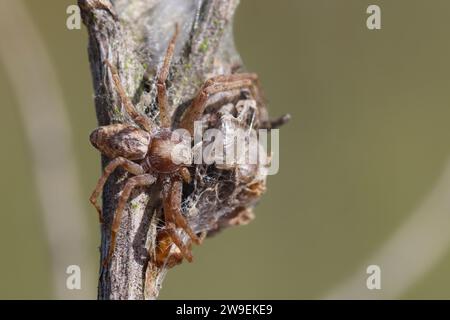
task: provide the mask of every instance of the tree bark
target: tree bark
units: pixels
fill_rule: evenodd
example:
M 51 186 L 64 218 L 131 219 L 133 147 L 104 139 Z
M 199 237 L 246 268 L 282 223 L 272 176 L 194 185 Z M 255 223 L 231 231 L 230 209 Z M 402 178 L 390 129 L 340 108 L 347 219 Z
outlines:
M 89 36 L 89 46 L 88 50 L 95 95 L 95 106 L 99 125 L 130 121 L 119 102 L 114 85 L 104 64 L 106 59 L 118 67 L 121 80 L 128 94 L 139 111 L 158 121 L 158 109 L 155 100 L 156 89 L 154 79 L 177 22 L 181 28 L 181 34 L 177 41 L 175 56 L 169 79 L 170 83 L 169 91 L 171 111 L 174 115 L 193 97 L 204 80 L 213 75 L 232 73 L 236 66 L 241 66 L 241 60 L 234 47 L 232 35 L 232 19 L 239 0 L 79 0 L 78 2 Z M 159 194 L 161 186 L 156 185 L 150 189 L 135 191 L 124 213 L 121 227 L 118 235 L 115 253 L 108 268 L 100 268 L 98 299 L 153 299 L 157 297 L 167 270 L 163 268 L 158 268 L 149 261 L 149 253 L 155 244 L 157 212 L 160 208 Z M 127 176 L 123 171 L 119 170 L 109 180 L 103 192 L 103 211 L 105 222 L 101 228 L 100 262 L 106 255 L 108 250 L 112 217 L 114 213 L 118 195 Z M 103 167 L 108 160 L 103 158 Z

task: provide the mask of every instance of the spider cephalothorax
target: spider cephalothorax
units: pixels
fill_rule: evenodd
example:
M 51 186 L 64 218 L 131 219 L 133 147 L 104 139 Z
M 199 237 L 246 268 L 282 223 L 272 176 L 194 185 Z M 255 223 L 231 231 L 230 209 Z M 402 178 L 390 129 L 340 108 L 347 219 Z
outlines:
M 99 212 L 100 221 L 103 221 L 102 212 L 97 200 L 109 175 L 120 166 L 132 175 L 127 181 L 119 198 L 112 224 L 110 246 L 103 265 L 107 265 L 114 252 L 116 238 L 124 208 L 134 188 L 149 186 L 158 181 L 162 186 L 162 204 L 164 219 L 164 225 L 158 233 L 154 261 L 159 266 L 165 264 L 170 267 L 181 262 L 183 258 L 192 261 L 190 246 L 180 239 L 177 228 L 184 230 L 192 242 L 200 244 L 205 234 L 196 234 L 191 228 L 181 209 L 183 183 L 189 183 L 191 179 L 190 171 L 181 159 L 174 159 L 173 150 L 182 140 L 173 139 L 173 129 L 183 129 L 192 135 L 195 121 L 202 120 L 209 96 L 221 92 L 245 89 L 249 90 L 251 95 L 257 99 L 259 95 L 256 75 L 251 73 L 243 73 L 217 76 L 206 81 L 192 101 L 175 128 L 172 122 L 169 112 L 166 82 L 178 32 L 178 27 L 168 47 L 157 81 L 157 101 L 160 113 L 160 126 L 156 125 L 151 119 L 137 111 L 125 93 L 116 69 L 109 61 L 105 61 L 110 71 L 119 97 L 134 124 L 113 124 L 95 129 L 90 136 L 91 144 L 111 160 L 106 166 L 90 199 Z M 253 215 L 244 207 L 237 207 L 227 212 L 230 219 L 215 221 L 209 230 L 214 231 L 224 225 L 247 221 Z M 264 188 L 263 183 L 250 181 L 245 189 L 235 196 L 255 198 L 259 197 Z M 173 243 L 180 251 L 175 254 L 170 254 Z

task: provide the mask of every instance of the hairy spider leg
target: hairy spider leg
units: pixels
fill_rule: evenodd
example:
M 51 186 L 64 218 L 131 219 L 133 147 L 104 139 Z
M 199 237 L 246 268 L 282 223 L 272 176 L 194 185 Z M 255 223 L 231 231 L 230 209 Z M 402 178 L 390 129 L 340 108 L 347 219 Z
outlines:
M 169 180 L 164 187 L 163 192 L 163 207 L 165 224 L 164 229 L 165 234 L 170 237 L 171 241 L 178 247 L 182 255 L 190 262 L 193 260 L 190 248 L 186 245 L 182 241 L 176 231 L 176 226 L 173 220 L 173 215 L 174 207 L 181 207 L 181 200 L 177 203 L 175 202 L 174 193 L 174 182 Z M 166 257 L 170 252 L 170 246 L 166 246 L 165 252 L 161 252 Z M 165 257 L 157 257 L 158 260 L 163 261 Z
M 179 171 L 180 175 L 185 183 L 189 184 L 191 181 L 192 180 L 191 175 L 187 167 L 181 167 Z
M 176 231 L 177 228 L 180 228 L 186 232 L 194 244 L 201 244 L 203 237 L 199 238 L 193 231 L 188 224 L 181 211 L 182 181 L 178 179 L 172 181 L 164 188 L 163 195 L 163 202 L 165 225 L 164 231 L 171 238 L 173 243 L 178 247 L 182 255 L 190 262 L 192 262 L 192 257 L 190 243 L 186 245 L 182 241 Z M 156 258 L 159 261 L 163 261 L 170 251 L 166 248 L 163 252 L 159 252 L 164 256 Z
M 164 59 L 163 64 L 158 76 L 157 83 L 157 97 L 160 113 L 160 117 L 161 127 L 170 128 L 171 124 L 171 118 L 169 112 L 169 107 L 167 93 L 166 82 L 169 72 L 171 61 L 173 57 L 176 42 L 179 32 L 179 27 L 177 23 L 175 26 L 175 32 L 169 43 Z
M 183 229 L 189 236 L 194 243 L 200 245 L 200 239 L 193 231 L 190 227 L 187 221 L 183 215 L 181 210 L 182 194 L 182 180 L 176 179 L 172 182 L 172 186 L 170 196 L 170 215 L 171 220 L 170 221 L 174 222 L 177 227 Z
M 180 128 L 187 129 L 192 136 L 194 132 L 194 122 L 200 119 L 204 111 L 209 96 L 216 93 L 234 90 L 235 89 L 246 88 L 250 88 L 252 95 L 257 96 L 260 94 L 256 84 L 258 80 L 257 74 L 251 73 L 240 73 L 242 74 L 222 75 L 211 78 L 204 83 L 196 97 L 193 100 L 190 107 L 186 111 L 180 123 Z
M 89 200 L 94 206 L 97 210 L 99 217 L 100 222 L 103 223 L 102 209 L 100 207 L 97 202 L 98 197 L 102 191 L 105 184 L 109 176 L 119 167 L 123 167 L 126 171 L 135 175 L 141 175 L 145 173 L 143 167 L 125 158 L 121 157 L 117 157 L 109 162 L 107 166 L 106 166 L 102 175 L 98 181 L 96 186 Z
M 108 60 L 105 60 L 106 65 L 108 66 L 111 72 L 112 78 L 121 101 L 125 108 L 127 113 L 129 114 L 134 122 L 139 125 L 144 129 L 149 132 L 151 132 L 152 124 L 149 118 L 139 113 L 134 106 L 127 95 L 121 83 L 119 75 L 116 67 L 111 64 Z
M 179 252 L 171 252 L 172 246 L 174 242 L 172 238 L 172 234 L 174 234 L 175 227 L 174 226 L 170 228 L 165 227 L 158 232 L 157 239 L 157 245 L 153 256 L 153 261 L 155 265 L 159 267 L 166 266 L 167 268 L 171 268 L 181 263 L 184 257 L 183 253 Z M 192 255 L 190 254 L 191 246 L 191 242 L 189 242 L 188 247 L 186 254 L 192 258 Z M 180 246 L 183 246 L 183 243 L 180 243 Z
M 184 244 L 182 240 L 180 238 L 177 232 L 177 228 L 175 224 L 172 222 L 167 222 L 165 226 L 165 230 L 173 243 L 174 244 L 179 248 L 182 255 L 188 262 L 192 262 L 193 261 L 193 257 L 191 251 L 191 246 L 190 241 L 188 244 Z M 166 254 L 167 256 L 170 252 L 170 247 L 168 247 L 168 252 L 167 250 Z
M 107 266 L 114 252 L 116 241 L 117 234 L 119 230 L 123 211 L 133 189 L 137 187 L 140 187 L 152 185 L 156 180 L 154 176 L 150 174 L 142 174 L 144 175 L 135 176 L 129 179 L 126 184 L 119 199 L 115 213 L 111 229 L 110 244 L 108 253 L 107 257 L 103 260 L 103 266 Z

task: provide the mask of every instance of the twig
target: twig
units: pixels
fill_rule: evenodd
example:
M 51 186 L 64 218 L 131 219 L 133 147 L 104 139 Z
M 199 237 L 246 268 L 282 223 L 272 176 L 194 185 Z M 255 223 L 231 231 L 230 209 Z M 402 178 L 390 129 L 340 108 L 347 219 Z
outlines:
M 209 76 L 230 72 L 242 63 L 234 48 L 232 37 L 232 18 L 239 0 L 115 0 L 79 0 L 78 4 L 82 10 L 83 21 L 87 27 L 89 35 L 89 56 L 95 93 L 95 104 L 99 124 L 104 125 L 128 120 L 117 99 L 112 81 L 109 77 L 104 62 L 106 58 L 117 66 L 124 86 L 140 112 L 149 114 L 158 121 L 158 111 L 155 102 L 155 85 L 153 78 L 177 22 L 181 27 L 181 35 L 177 43 L 175 60 L 169 80 L 171 81 L 170 94 L 172 107 L 182 105 L 192 98 L 202 82 Z M 154 247 L 156 231 L 156 212 L 159 206 L 156 187 L 153 191 L 136 193 L 131 204 L 124 213 L 122 226 L 118 235 L 115 253 L 108 269 L 101 269 L 98 292 L 99 299 L 155 299 L 158 295 L 166 270 L 157 268 L 149 263 L 148 250 Z M 103 193 L 103 207 L 105 222 L 102 227 L 101 260 L 106 255 L 108 248 L 110 224 L 124 176 L 123 171 L 112 176 Z M 179 112 L 173 108 L 172 113 Z

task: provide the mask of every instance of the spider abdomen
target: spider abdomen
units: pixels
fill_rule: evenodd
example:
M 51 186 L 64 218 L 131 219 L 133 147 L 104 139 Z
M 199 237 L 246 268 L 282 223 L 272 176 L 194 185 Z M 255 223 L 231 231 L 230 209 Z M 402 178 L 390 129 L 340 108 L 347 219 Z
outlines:
M 147 154 L 151 138 L 150 134 L 144 130 L 132 126 L 121 124 L 111 124 L 113 125 L 103 126 L 96 129 L 91 133 L 90 138 L 91 144 L 103 154 L 112 159 L 118 157 L 123 157 L 132 160 L 139 160 L 144 159 Z

